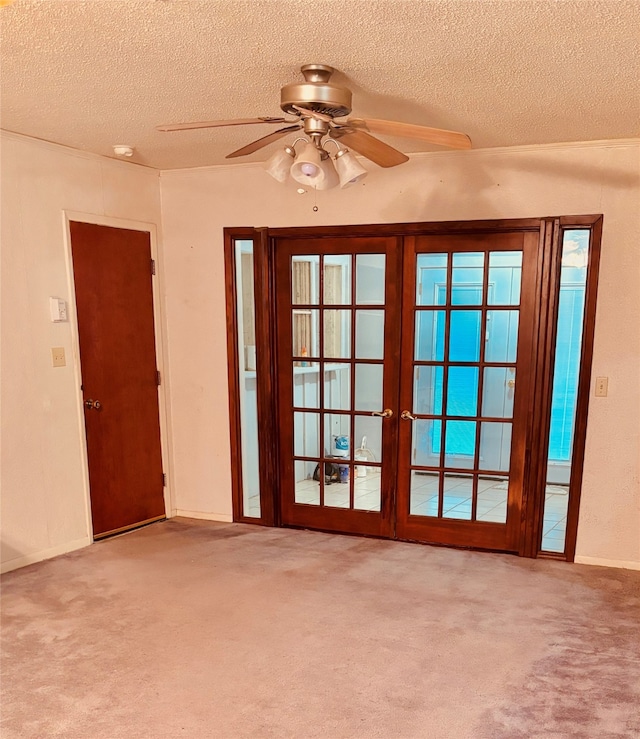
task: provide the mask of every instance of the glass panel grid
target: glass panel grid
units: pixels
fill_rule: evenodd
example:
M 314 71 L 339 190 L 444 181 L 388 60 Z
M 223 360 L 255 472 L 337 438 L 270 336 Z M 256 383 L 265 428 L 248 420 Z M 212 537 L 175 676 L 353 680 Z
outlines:
M 414 393 L 413 412 L 419 416 L 413 423 L 411 487 L 408 512 L 413 515 L 428 515 L 465 520 L 488 520 L 501 523 L 506 521 L 507 494 L 512 424 L 506 419 L 512 418 L 518 331 L 518 309 L 488 308 L 494 305 L 519 306 L 522 252 L 504 253 L 492 258 L 493 252 L 458 252 L 440 262 L 439 283 L 432 279 L 426 292 L 427 275 L 435 273 L 418 262 L 416 305 L 413 389 Z M 439 494 L 428 504 L 415 493 L 417 475 L 432 475 L 439 481 Z M 494 284 L 506 275 L 511 279 L 506 292 L 504 286 Z M 444 305 L 441 310 L 424 310 L 423 305 Z M 489 330 L 492 319 L 496 328 L 492 341 Z M 493 285 L 489 274 L 490 266 L 494 268 Z M 447 400 L 443 410 L 441 392 Z

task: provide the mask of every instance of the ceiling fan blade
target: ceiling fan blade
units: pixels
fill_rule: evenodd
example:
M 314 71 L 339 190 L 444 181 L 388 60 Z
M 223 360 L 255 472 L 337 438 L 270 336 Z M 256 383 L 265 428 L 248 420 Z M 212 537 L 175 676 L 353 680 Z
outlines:
M 156 129 L 163 132 L 208 128 L 242 125 L 259 124 L 278 124 L 287 122 L 285 118 L 277 117 L 259 117 L 248 119 L 237 119 L 210 121 L 186 123 L 168 124 L 157 126 Z
M 359 129 L 364 129 L 369 132 L 416 139 L 443 146 L 456 149 L 470 149 L 472 145 L 469 137 L 463 133 L 406 123 L 376 119 L 348 119 L 347 125 Z
M 294 124 L 280 129 L 254 141 L 247 145 L 227 155 L 225 158 L 233 158 L 248 155 L 281 138 L 292 132 L 300 129 L 302 124 Z
M 377 164 L 382 167 L 392 167 L 403 163 L 409 160 L 406 155 L 362 130 L 357 130 L 347 127 L 336 126 L 331 128 L 330 135 L 333 138 L 340 141 Z

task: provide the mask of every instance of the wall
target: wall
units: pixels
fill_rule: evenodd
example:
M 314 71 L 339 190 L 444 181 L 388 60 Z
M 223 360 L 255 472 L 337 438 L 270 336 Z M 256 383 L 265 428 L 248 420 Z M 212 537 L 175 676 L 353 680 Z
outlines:
M 178 510 L 192 515 L 229 520 L 231 516 L 223 245 L 224 226 L 287 226 L 512 218 L 604 213 L 604 228 L 593 376 L 609 376 L 608 398 L 591 398 L 582 503 L 577 546 L 577 561 L 640 568 L 640 493 L 639 470 L 640 351 L 639 156 L 640 144 L 636 141 L 595 143 L 418 155 L 400 167 L 383 171 L 370 164 L 370 176 L 351 189 L 317 193 L 318 212 L 314 212 L 315 194 L 298 195 L 294 186 L 280 186 L 255 164 L 161 173 L 169 354 L 172 382 L 172 421 L 174 432 L 174 469 Z
M 160 224 L 158 172 L 5 133 L 2 134 L 2 448 L 2 567 L 4 571 L 88 544 L 91 540 L 87 504 L 86 475 L 83 459 L 83 430 L 71 323 L 51 323 L 49 313 L 49 295 L 69 300 L 71 293 L 66 258 L 63 210 Z M 65 349 L 67 366 L 52 368 L 50 349 L 59 346 Z

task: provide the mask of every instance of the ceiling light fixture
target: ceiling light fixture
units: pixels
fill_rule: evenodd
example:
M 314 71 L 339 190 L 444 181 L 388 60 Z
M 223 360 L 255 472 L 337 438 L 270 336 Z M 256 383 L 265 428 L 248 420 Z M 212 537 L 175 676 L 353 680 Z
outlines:
M 318 135 L 311 133 L 311 139 L 299 137 L 290 145 L 276 151 L 264 164 L 265 170 L 280 183 L 285 183 L 289 177 L 301 184 L 306 185 L 318 190 L 326 190 L 338 186 L 344 188 L 361 180 L 369 173 L 361 166 L 353 154 L 333 139 L 326 140 L 324 144 L 333 143 L 337 150 L 334 157 L 327 151 Z M 301 141 L 303 145 L 296 152 L 296 147 Z

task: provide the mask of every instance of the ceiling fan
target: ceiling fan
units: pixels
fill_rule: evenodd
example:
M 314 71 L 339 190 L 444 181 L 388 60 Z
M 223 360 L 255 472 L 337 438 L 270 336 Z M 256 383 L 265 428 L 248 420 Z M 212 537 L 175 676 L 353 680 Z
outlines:
M 277 152 L 266 164 L 267 171 L 282 183 L 290 173 L 293 178 L 321 189 L 326 189 L 338 183 L 337 174 L 343 187 L 360 179 L 367 172 L 356 161 L 344 146 L 349 147 L 381 167 L 392 167 L 408 161 L 408 156 L 372 135 L 379 134 L 409 138 L 455 149 L 471 149 L 471 142 L 468 136 L 462 133 L 388 120 L 353 118 L 346 117 L 351 113 L 352 94 L 351 90 L 329 83 L 335 68 L 320 64 L 307 64 L 300 67 L 305 81 L 284 86 L 281 90 L 281 110 L 294 118 L 264 117 L 171 124 L 156 127 L 160 131 L 174 131 L 242 125 L 261 124 L 285 125 L 227 155 L 226 159 L 249 155 L 290 134 L 302 130 L 307 138 L 299 139 L 291 146 Z M 335 173 L 325 146 L 331 142 L 336 143 Z M 298 154 L 294 149 L 299 140 L 306 142 L 303 151 Z

